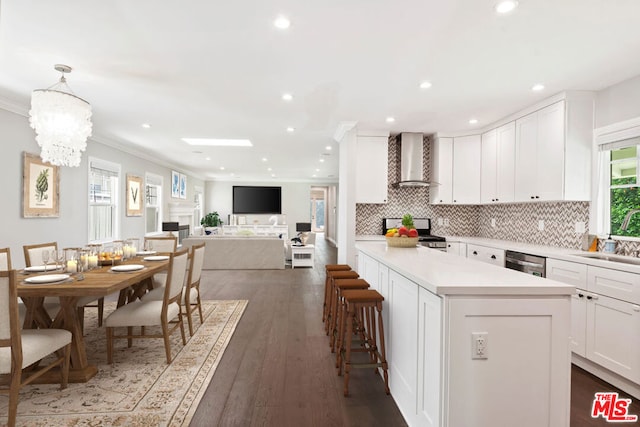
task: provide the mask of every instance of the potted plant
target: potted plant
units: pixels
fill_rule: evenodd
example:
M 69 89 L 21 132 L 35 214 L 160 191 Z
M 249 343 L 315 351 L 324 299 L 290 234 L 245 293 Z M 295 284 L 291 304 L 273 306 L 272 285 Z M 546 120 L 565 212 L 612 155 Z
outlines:
M 217 211 L 208 213 L 201 221 L 201 225 L 205 228 L 205 234 L 211 234 L 211 231 L 206 228 L 218 227 L 222 225 L 223 221 L 221 220 Z

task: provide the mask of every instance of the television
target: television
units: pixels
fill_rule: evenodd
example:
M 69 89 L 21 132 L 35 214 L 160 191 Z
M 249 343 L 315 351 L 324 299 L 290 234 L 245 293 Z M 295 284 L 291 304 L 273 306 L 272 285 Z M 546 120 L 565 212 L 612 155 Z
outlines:
M 232 213 L 235 214 L 281 214 L 281 187 L 251 186 L 233 186 Z

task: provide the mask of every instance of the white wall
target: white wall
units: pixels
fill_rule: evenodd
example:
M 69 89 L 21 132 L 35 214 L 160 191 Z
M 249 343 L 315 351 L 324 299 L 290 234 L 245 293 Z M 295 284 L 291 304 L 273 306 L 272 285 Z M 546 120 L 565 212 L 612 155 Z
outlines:
M 35 134 L 29 125 L 27 117 L 0 108 L 0 139 L 2 146 L 2 154 L 0 158 L 0 174 L 2 181 L 0 188 L 0 199 L 2 203 L 0 210 L 0 247 L 10 247 L 13 267 L 18 268 L 24 266 L 22 245 L 56 241 L 60 247 L 74 247 L 86 245 L 88 238 L 87 208 L 88 204 L 88 157 L 94 157 L 121 164 L 120 238 L 143 237 L 145 226 L 144 217 L 125 217 L 125 174 L 133 174 L 144 178 L 147 171 L 164 177 L 163 197 L 164 203 L 163 214 L 165 221 L 168 217 L 167 202 L 179 200 L 170 198 L 170 179 L 171 169 L 154 162 L 153 158 L 144 159 L 90 140 L 78 168 L 60 167 L 60 215 L 56 218 L 22 218 L 22 168 L 24 150 L 38 155 L 40 151 L 35 139 Z M 197 185 L 204 186 L 203 181 L 188 175 L 187 202 L 193 202 L 193 186 Z
M 595 127 L 597 128 L 630 119 L 640 117 L 640 75 L 630 79 L 609 87 L 597 92 L 595 105 L 596 109 L 595 118 Z
M 208 212 L 217 211 L 225 224 L 229 224 L 228 219 L 232 212 L 232 186 L 237 185 L 260 186 L 278 186 L 282 187 L 282 213 L 289 228 L 289 236 L 296 236 L 295 226 L 296 222 L 311 222 L 310 213 L 311 187 L 320 186 L 330 186 L 335 184 L 312 182 L 285 182 L 269 181 L 268 183 L 251 181 L 247 182 L 229 181 L 207 181 L 205 188 L 205 216 Z M 271 215 L 246 215 L 248 225 L 255 222 L 268 225 L 268 220 Z

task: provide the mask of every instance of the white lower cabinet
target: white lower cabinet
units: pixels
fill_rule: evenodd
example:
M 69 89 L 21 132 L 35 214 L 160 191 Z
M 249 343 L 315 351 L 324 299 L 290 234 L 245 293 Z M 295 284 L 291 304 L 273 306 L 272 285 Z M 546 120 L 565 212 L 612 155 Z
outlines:
M 423 288 L 419 287 L 418 306 L 418 343 L 417 408 L 417 426 L 439 426 L 441 417 L 440 409 L 441 395 L 440 389 L 441 381 L 441 340 L 442 299 Z
M 633 382 L 640 384 L 640 307 L 637 303 L 637 296 L 640 292 L 640 275 L 631 273 L 554 259 L 547 259 L 547 278 L 575 285 L 576 291 L 572 298 L 571 306 L 572 310 L 570 345 L 572 352 L 589 360 Z M 620 298 L 632 300 L 626 301 Z
M 450 253 L 461 256 L 466 257 L 467 251 L 467 244 L 462 242 L 447 242 L 447 253 Z
M 505 251 L 501 249 L 494 248 L 482 246 L 474 244 L 467 244 L 467 258 L 475 259 L 482 262 L 488 263 L 502 267 L 506 266 L 505 265 Z
M 587 302 L 586 331 L 586 357 L 608 369 L 636 383 L 640 384 L 640 316 L 640 306 L 601 295 L 588 293 L 586 298 Z
M 410 425 L 415 425 L 417 393 L 417 371 L 418 365 L 417 361 L 418 345 L 418 285 L 390 269 L 389 274 L 389 325 L 388 358 L 389 380 L 391 393 L 401 412 Z

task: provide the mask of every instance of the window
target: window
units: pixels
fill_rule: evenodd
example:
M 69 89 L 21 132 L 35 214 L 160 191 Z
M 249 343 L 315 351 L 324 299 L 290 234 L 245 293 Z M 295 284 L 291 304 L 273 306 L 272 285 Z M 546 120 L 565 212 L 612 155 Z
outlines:
M 610 151 L 610 204 L 610 226 L 611 234 L 619 236 L 629 236 L 640 237 L 640 215 L 631 217 L 630 221 L 626 230 L 621 229 L 625 217 L 630 210 L 640 208 L 640 196 L 638 174 L 638 146 L 631 146 Z
M 88 211 L 89 231 L 89 242 L 102 242 L 114 240 L 117 238 L 119 232 L 118 227 L 118 197 L 120 166 L 116 164 L 96 159 L 91 158 L 89 162 L 89 207 Z
M 161 232 L 162 204 L 162 189 L 163 179 L 161 176 L 148 173 L 147 172 L 145 182 L 145 232 L 148 233 Z

